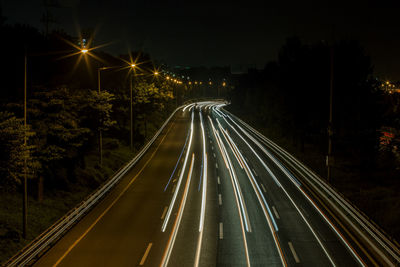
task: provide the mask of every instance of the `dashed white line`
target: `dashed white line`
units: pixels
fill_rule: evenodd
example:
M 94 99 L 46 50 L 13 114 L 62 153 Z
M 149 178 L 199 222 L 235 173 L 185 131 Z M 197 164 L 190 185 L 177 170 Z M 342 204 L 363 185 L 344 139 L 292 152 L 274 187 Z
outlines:
M 172 190 L 172 193 L 174 193 L 176 188 L 176 186 L 175 184 Z
M 262 183 L 260 183 L 263 191 L 265 192 L 263 193 L 266 193 L 266 189 Z
M 214 150 L 214 147 L 212 145 L 211 149 Z
M 275 207 L 276 206 L 272 206 L 273 211 L 277 219 L 280 219 L 280 217 Z
M 161 217 L 161 220 L 163 220 L 166 214 L 168 207 L 169 206 L 165 206 L 164 210 Z
M 217 195 L 219 196 L 219 205 L 222 205 L 222 198 L 221 194 Z
M 150 244 L 148 245 L 146 250 L 139 264 L 140 266 L 144 265 L 146 259 L 149 253 L 152 246 L 152 243 L 148 243 Z
M 219 239 L 223 239 L 223 224 L 221 221 L 219 224 Z
M 214 159 L 216 157 L 215 153 L 213 153 Z
M 258 176 L 255 170 L 253 168 L 252 170 L 255 176 Z
M 290 242 L 288 242 L 289 247 L 292 253 L 296 263 L 300 263 L 300 260 L 294 248 L 292 243 Z
M 218 184 L 220 184 L 220 177 L 218 175 L 217 180 Z
M 216 168 L 218 168 L 218 164 L 217 163 L 215 164 Z

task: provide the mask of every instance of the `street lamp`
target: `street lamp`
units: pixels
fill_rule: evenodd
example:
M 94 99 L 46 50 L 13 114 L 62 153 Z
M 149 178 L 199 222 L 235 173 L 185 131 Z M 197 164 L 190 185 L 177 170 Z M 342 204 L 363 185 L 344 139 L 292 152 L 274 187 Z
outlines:
M 98 93 L 100 97 L 101 87 L 101 77 L 100 75 L 102 70 L 108 70 L 106 69 L 117 68 L 115 67 L 102 67 L 98 68 Z M 102 139 L 102 132 L 100 128 L 99 129 L 99 146 L 100 162 L 100 166 L 102 166 L 103 159 L 102 158 Z M 84 49 L 80 51 L 83 53 L 86 53 L 87 51 L 86 52 L 82 51 L 86 49 Z
M 133 150 L 133 77 L 135 70 L 136 65 L 131 63 L 132 73 L 130 77 L 130 148 L 132 152 Z

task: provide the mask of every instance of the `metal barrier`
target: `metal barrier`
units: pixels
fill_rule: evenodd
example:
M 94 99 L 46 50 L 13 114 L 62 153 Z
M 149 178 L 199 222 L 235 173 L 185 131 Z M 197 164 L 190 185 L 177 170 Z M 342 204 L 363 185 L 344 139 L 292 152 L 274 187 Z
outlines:
M 147 151 L 161 133 L 165 127 L 178 110 L 185 106 L 180 106 L 174 110 L 150 141 L 146 144 L 134 158 L 118 171 L 116 173 L 112 178 L 107 181 L 88 197 L 50 227 L 5 263 L 5 266 L 23 266 L 28 264 L 36 257 L 46 250 L 46 248 L 59 238 L 74 224 L 82 218 L 84 214 L 97 204 L 99 200 L 107 194 L 122 178 L 142 157 Z

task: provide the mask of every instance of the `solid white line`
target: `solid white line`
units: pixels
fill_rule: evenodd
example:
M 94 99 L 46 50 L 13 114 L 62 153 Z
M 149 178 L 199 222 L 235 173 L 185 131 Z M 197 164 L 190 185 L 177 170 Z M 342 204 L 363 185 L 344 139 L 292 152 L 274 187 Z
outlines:
M 148 245 L 146 250 L 139 264 L 139 265 L 143 266 L 141 265 L 144 265 L 146 259 L 149 253 L 152 246 L 152 243 L 148 243 L 150 244 Z
M 220 184 L 220 177 L 218 175 L 217 180 L 218 184 Z
M 280 219 L 280 217 L 275 207 L 273 205 L 272 207 L 273 211 L 277 219 Z
M 164 219 L 166 213 L 168 208 L 168 206 L 165 206 L 164 210 L 161 217 L 161 220 Z
M 222 197 L 220 193 L 219 196 L 219 205 L 222 205 Z
M 288 242 L 289 247 L 292 253 L 296 263 L 300 263 L 300 260 L 294 248 L 292 243 L 290 242 Z
M 221 221 L 219 224 L 219 239 L 223 239 L 223 224 Z
M 264 192 L 265 193 L 266 193 L 266 189 L 262 183 L 260 183 L 262 188 Z

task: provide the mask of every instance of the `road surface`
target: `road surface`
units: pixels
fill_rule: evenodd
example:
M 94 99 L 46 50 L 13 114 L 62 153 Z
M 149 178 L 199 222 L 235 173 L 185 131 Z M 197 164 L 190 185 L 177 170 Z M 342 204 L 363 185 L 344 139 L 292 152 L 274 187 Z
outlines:
M 257 138 L 235 119 L 220 109 L 222 103 L 204 102 L 187 106 L 178 112 L 146 154 L 125 176 L 117 186 L 94 208 L 38 259 L 34 266 L 235 266 L 356 266 L 369 264 L 368 260 L 338 228 L 315 202 L 300 181 L 270 153 L 262 146 Z

